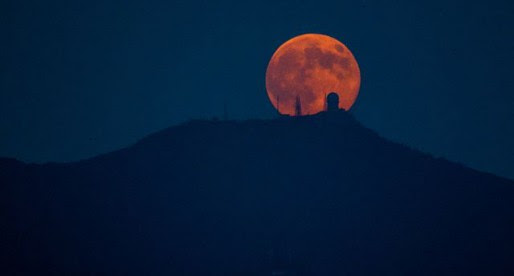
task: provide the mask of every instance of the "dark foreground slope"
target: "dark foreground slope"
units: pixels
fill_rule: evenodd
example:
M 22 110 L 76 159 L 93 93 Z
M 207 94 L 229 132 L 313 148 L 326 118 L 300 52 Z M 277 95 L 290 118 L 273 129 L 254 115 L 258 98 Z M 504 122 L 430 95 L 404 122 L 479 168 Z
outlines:
M 151 136 L 126 149 L 81 162 L 65 164 L 29 165 L 10 160 L 0 160 L 1 227 L 0 232 L 1 274 L 127 275 L 514 275 L 514 186 L 513 182 L 432 157 L 385 140 L 359 124 L 347 113 L 261 121 L 233 122 L 198 121 L 171 128 Z

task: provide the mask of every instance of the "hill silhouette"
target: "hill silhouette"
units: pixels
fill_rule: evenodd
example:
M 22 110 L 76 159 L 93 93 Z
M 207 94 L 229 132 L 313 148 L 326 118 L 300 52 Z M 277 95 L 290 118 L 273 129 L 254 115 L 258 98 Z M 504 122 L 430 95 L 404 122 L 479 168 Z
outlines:
M 287 275 L 514 275 L 514 182 L 443 160 L 386 140 L 360 124 L 347 112 L 335 112 L 297 118 L 284 117 L 272 120 L 228 121 L 194 121 L 158 132 L 125 149 L 75 163 L 27 164 L 10 159 L 0 159 L 0 200 L 2 215 L 0 233 L 1 275 Z

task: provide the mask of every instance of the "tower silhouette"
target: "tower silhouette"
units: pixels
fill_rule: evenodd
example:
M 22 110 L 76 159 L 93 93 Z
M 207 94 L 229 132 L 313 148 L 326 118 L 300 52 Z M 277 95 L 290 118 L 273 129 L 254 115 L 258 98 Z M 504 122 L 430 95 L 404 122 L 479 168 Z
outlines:
M 280 111 L 280 99 L 278 95 L 276 97 L 277 107 L 277 111 L 279 115 L 281 114 Z
M 295 116 L 302 116 L 302 112 L 301 101 L 299 96 L 296 97 L 295 108 Z
M 326 104 L 326 111 L 330 112 L 339 110 L 339 97 L 337 93 L 333 92 L 332 92 L 327 95 L 325 100 Z

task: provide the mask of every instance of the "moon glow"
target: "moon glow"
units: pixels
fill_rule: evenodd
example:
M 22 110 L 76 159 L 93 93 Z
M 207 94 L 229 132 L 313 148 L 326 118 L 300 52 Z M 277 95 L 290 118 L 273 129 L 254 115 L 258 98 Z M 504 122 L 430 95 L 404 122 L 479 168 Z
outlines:
M 287 41 L 278 48 L 273 55 L 268 65 L 266 73 L 266 86 L 268 97 L 275 108 L 282 114 L 295 115 L 295 108 L 296 98 L 300 100 L 303 114 L 314 114 L 324 110 L 326 96 L 331 92 L 336 92 L 340 98 L 339 107 L 348 111 L 354 103 L 358 95 L 361 81 L 359 68 L 356 59 L 346 46 L 334 38 L 319 34 L 305 34 L 293 38 Z

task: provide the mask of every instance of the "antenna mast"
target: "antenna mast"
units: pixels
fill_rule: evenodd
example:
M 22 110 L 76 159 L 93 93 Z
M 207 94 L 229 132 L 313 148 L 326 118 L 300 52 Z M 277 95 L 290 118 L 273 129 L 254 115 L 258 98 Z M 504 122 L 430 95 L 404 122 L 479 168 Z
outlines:
M 280 111 L 280 99 L 278 95 L 276 97 L 277 107 L 277 111 L 279 115 L 281 114 Z
M 298 116 L 302 116 L 302 112 L 301 101 L 299 96 L 296 97 L 295 110 L 295 115 Z

